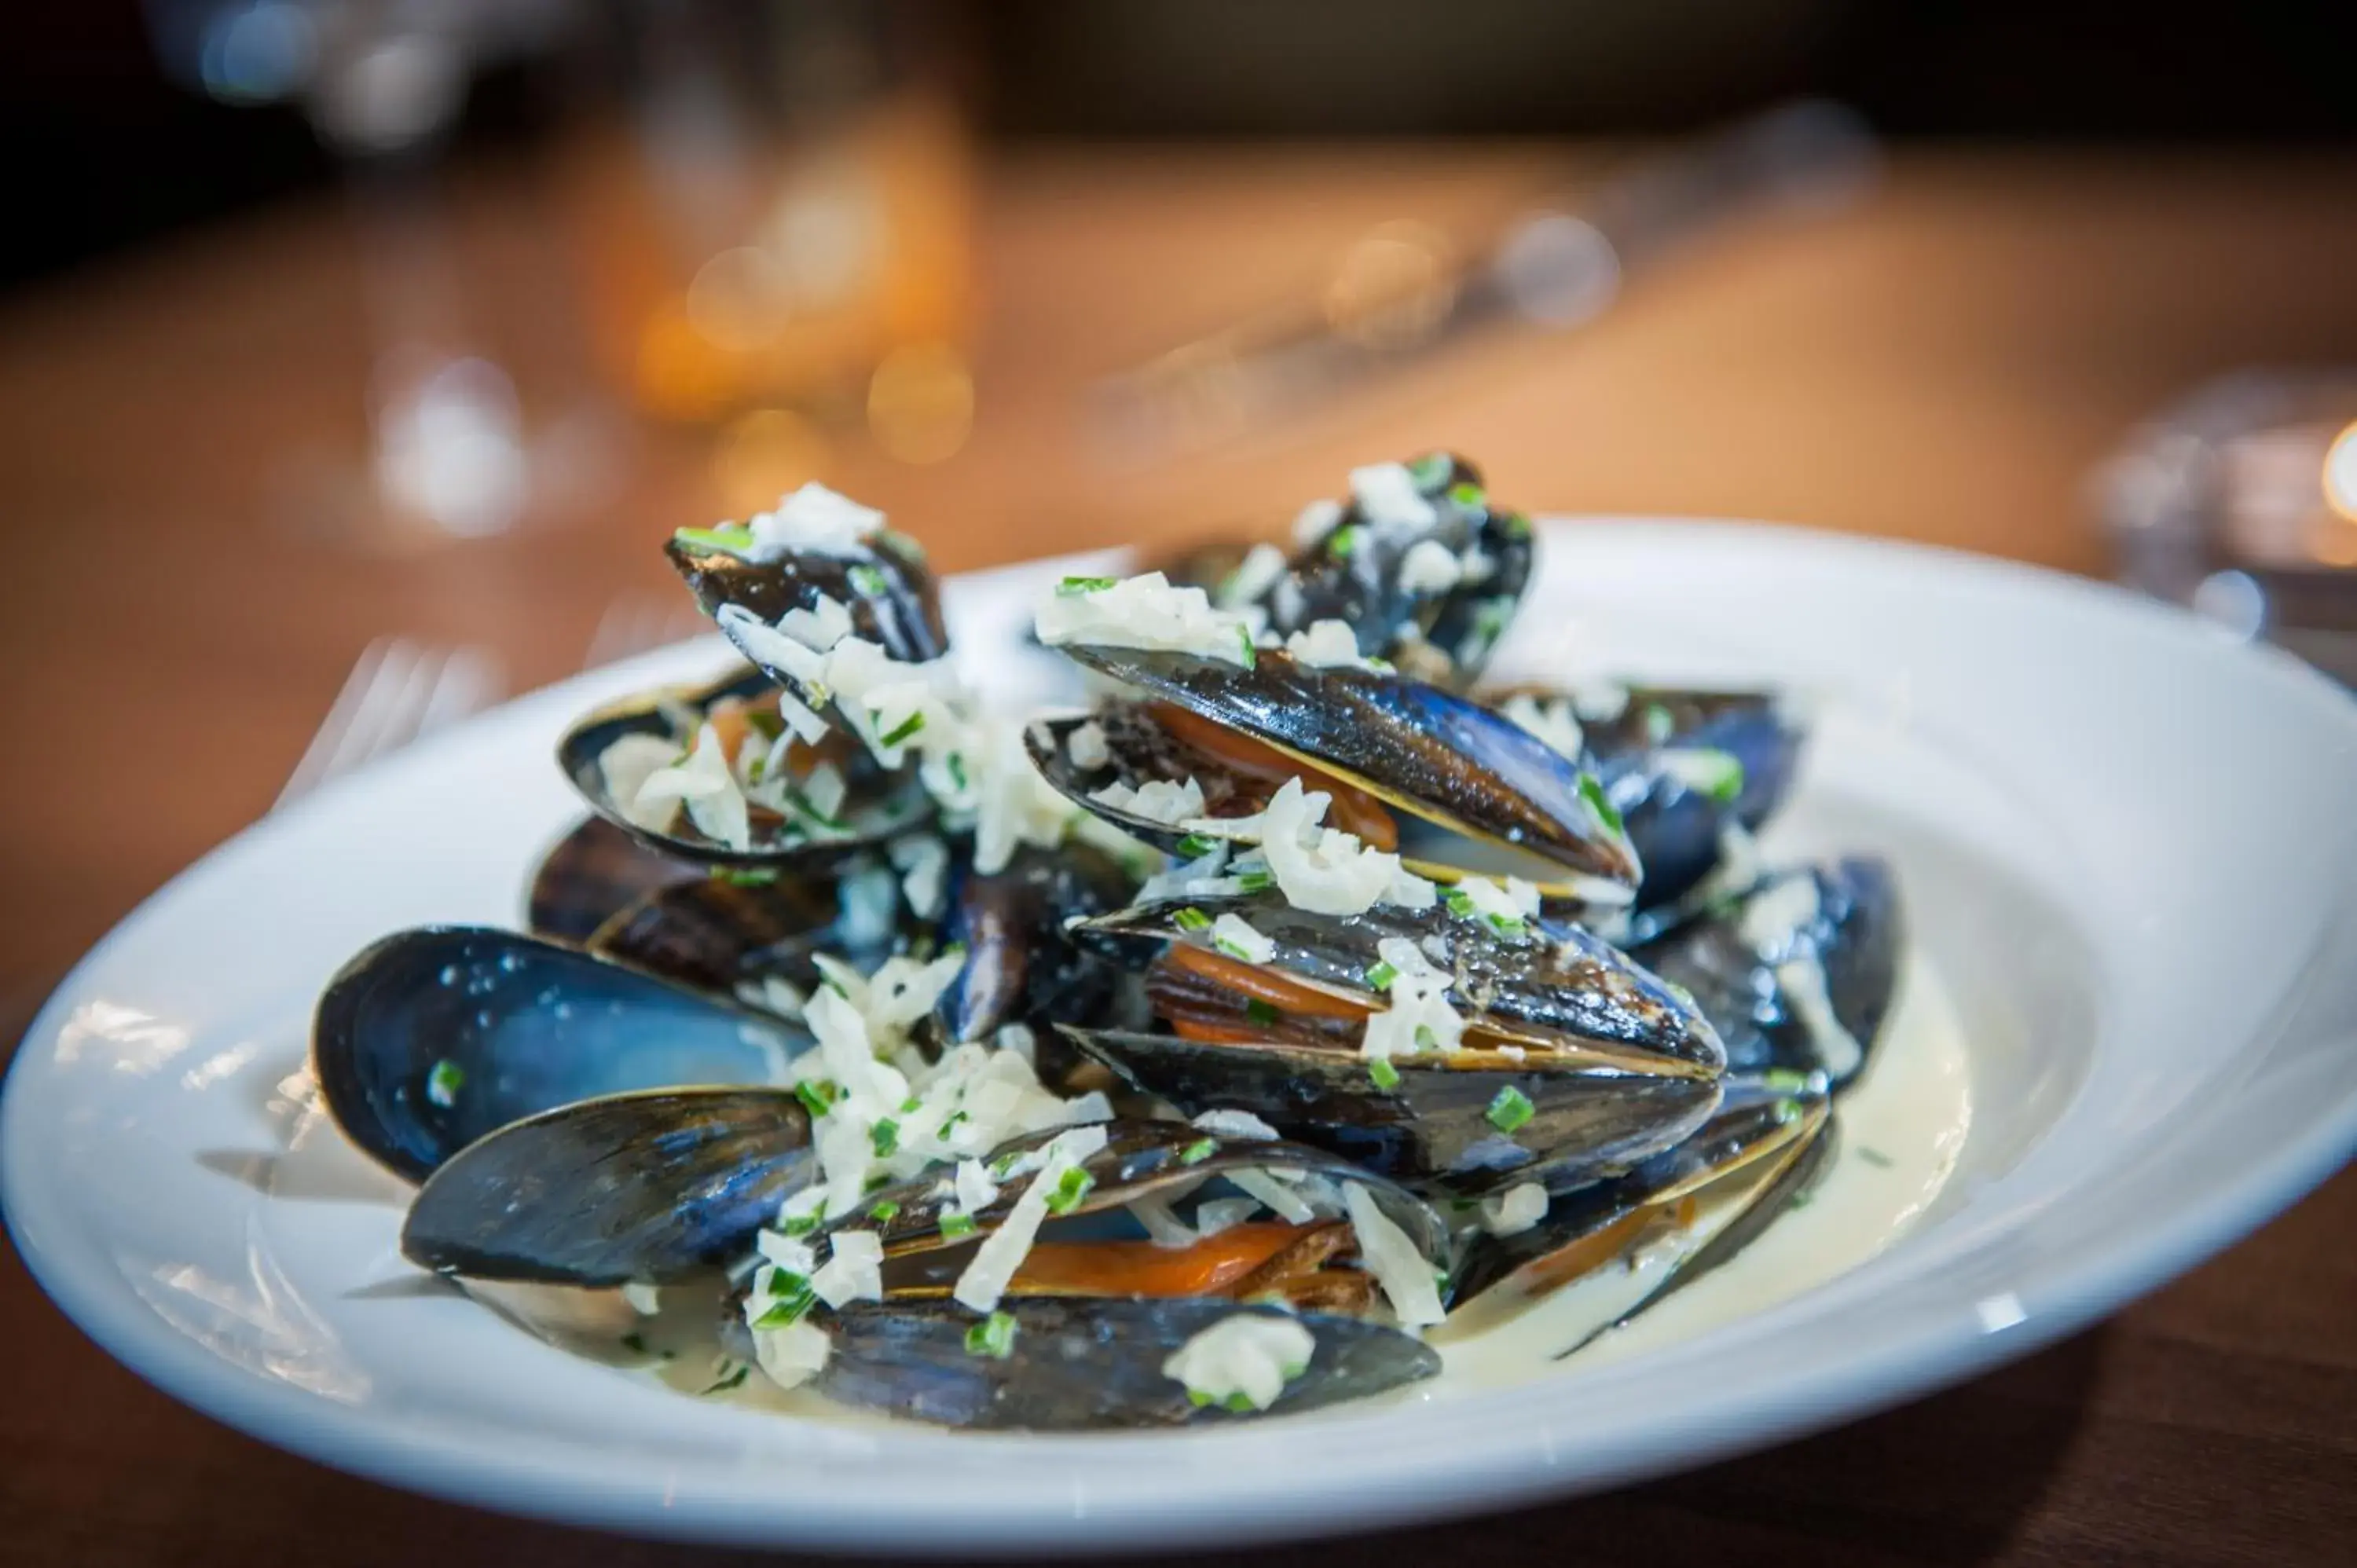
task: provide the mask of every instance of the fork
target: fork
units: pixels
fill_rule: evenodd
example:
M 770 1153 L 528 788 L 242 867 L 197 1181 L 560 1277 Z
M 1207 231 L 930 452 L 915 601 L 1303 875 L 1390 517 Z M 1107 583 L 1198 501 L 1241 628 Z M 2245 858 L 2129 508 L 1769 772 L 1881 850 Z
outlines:
M 441 648 L 394 637 L 376 639 L 362 652 L 271 809 L 279 810 L 333 779 L 396 750 L 485 706 L 500 693 L 500 676 L 495 654 L 478 647 Z
M 608 602 L 586 650 L 581 668 L 592 669 L 697 635 L 710 628 L 699 608 L 673 597 L 625 593 Z

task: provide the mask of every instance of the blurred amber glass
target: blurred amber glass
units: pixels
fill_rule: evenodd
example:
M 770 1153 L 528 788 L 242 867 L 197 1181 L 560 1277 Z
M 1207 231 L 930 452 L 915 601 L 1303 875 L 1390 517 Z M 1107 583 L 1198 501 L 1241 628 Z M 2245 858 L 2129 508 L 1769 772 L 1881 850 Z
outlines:
M 791 410 L 807 432 L 877 414 L 877 440 L 888 453 L 912 461 L 937 460 L 952 426 L 960 444 L 972 409 L 963 356 L 973 320 L 968 148 L 959 113 L 943 96 L 910 88 L 859 105 L 821 131 L 731 149 L 712 182 L 723 220 L 683 222 L 675 195 L 663 188 L 678 172 L 646 156 L 640 137 L 616 128 L 592 134 L 576 151 L 573 179 L 596 353 L 606 375 L 644 413 L 662 421 L 723 425 L 762 410 Z

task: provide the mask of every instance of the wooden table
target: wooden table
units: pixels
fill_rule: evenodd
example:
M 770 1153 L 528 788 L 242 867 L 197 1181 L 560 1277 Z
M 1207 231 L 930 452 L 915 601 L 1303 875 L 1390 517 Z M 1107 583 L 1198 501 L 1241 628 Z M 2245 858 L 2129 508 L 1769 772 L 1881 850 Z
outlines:
M 1560 152 L 1402 150 L 1028 154 L 986 169 L 979 258 L 990 301 L 973 441 L 948 463 L 908 468 L 846 444 L 828 476 L 924 536 L 947 567 L 1242 521 L 1271 528 L 1355 462 L 1449 444 L 1480 456 L 1496 491 L 1531 508 L 1758 515 L 1980 548 L 2079 571 L 2102 569 L 2082 489 L 2087 471 L 2128 426 L 2197 379 L 2247 362 L 2357 360 L 2357 166 L 2345 159 L 1908 155 L 1873 205 L 1817 225 L 1767 228 L 1679 260 L 1577 338 L 1501 342 L 1175 469 L 1125 472 L 1093 457 L 1071 414 L 1086 379 L 1305 285 L 1367 224 L 1403 216 L 1449 225 L 1496 217 L 1555 166 Z M 383 632 L 495 648 L 517 684 L 567 673 L 614 595 L 671 591 L 655 539 L 713 510 L 703 438 L 593 422 L 579 448 L 590 491 L 554 530 L 381 558 L 358 555 L 291 527 L 305 465 L 359 449 L 366 346 L 346 226 L 327 205 L 257 219 L 95 272 L 0 307 L 0 490 L 10 554 L 0 594 L 0 730 L 18 743 L 0 823 L 10 915 L 0 958 L 0 1037 L 13 1037 L 60 969 L 163 878 L 265 809 L 360 648 Z M 2344 1175 L 2255 1238 L 2101 1327 L 1968 1386 L 1792 1446 L 1610 1497 L 1411 1533 L 1385 1544 L 1446 1563 L 2347 1563 L 2357 1525 L 2357 1176 Z M 283 1455 L 178 1407 L 105 1359 L 40 1297 L 11 1251 L 0 1265 L 0 1562 L 50 1564 L 713 1563 L 751 1559 L 597 1539 L 411 1498 Z M 495 167 L 467 182 L 460 206 L 468 321 L 518 373 L 528 410 L 574 405 L 579 388 L 536 184 Z

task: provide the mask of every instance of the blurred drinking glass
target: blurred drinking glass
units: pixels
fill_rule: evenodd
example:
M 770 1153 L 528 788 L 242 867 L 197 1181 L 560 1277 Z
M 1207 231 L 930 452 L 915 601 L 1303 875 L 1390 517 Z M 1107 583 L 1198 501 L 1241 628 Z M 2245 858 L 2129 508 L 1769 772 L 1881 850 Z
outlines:
M 594 132 L 576 140 L 572 181 L 596 354 L 610 381 L 647 417 L 712 432 L 712 476 L 723 507 L 735 516 L 774 503 L 780 491 L 827 473 L 845 443 L 862 439 L 900 462 L 940 462 L 963 446 L 972 419 L 969 155 L 937 6 L 837 0 L 637 0 L 608 8 L 599 54 L 611 105 Z
M 2254 371 L 2208 384 L 2140 430 L 2099 476 L 2098 499 L 2112 534 L 2123 579 L 2139 588 L 2189 606 L 2239 640 L 2271 639 L 2346 682 L 2357 683 L 2357 371 L 2275 372 Z

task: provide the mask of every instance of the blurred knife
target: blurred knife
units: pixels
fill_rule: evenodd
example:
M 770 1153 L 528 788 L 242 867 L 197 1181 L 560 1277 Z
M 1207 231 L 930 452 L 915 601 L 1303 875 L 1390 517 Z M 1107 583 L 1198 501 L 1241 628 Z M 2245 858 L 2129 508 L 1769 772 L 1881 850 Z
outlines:
M 1317 303 L 1275 311 L 1182 346 L 1091 389 L 1092 411 L 1113 454 L 1134 463 L 1169 456 L 1239 435 L 1495 327 L 1524 326 L 1560 330 L 1583 323 L 1607 308 L 1628 279 L 1695 238 L 1769 210 L 1828 210 L 1847 205 L 1874 183 L 1880 163 L 1873 133 L 1851 110 L 1825 102 L 1805 101 L 1785 105 L 1698 141 L 1643 158 L 1581 199 L 1545 202 L 1516 218 L 1460 266 L 1449 263 L 1446 238 L 1416 224 L 1385 224 L 1361 239 Z

